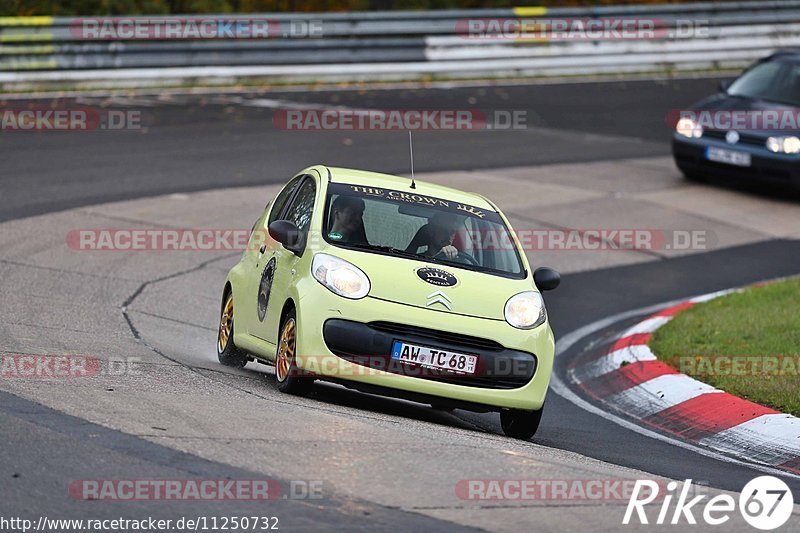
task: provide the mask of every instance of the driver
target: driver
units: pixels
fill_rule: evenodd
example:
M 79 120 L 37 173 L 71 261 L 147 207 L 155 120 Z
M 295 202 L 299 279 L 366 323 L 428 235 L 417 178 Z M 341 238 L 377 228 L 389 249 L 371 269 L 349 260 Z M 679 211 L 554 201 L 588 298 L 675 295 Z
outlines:
M 329 238 L 337 241 L 355 244 L 369 244 L 367 240 L 363 222 L 363 215 L 365 208 L 365 204 L 363 199 L 357 197 L 340 195 L 334 201 L 331 207 L 331 226 L 328 235 Z
M 441 254 L 450 260 L 455 259 L 459 252 L 457 248 L 452 244 L 454 236 L 459 224 L 459 216 L 446 213 L 437 213 L 432 217 L 428 223 L 419 228 L 411 242 L 406 249 L 407 252 L 414 253 L 428 257 L 434 257 Z M 418 251 L 422 247 L 428 247 L 421 253 Z

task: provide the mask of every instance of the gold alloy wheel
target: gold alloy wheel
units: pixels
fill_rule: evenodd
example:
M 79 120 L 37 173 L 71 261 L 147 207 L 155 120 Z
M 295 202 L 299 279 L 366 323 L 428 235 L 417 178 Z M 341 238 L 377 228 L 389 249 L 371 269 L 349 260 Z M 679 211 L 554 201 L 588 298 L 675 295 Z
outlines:
M 228 296 L 223 307 L 219 328 L 218 341 L 218 353 L 223 353 L 227 347 L 231 337 L 233 328 L 233 297 L 231 292 Z
M 290 369 L 292 361 L 295 355 L 296 341 L 296 322 L 294 318 L 289 318 L 285 323 L 281 333 L 281 336 L 276 363 L 276 376 L 278 381 L 282 382 L 287 379 Z

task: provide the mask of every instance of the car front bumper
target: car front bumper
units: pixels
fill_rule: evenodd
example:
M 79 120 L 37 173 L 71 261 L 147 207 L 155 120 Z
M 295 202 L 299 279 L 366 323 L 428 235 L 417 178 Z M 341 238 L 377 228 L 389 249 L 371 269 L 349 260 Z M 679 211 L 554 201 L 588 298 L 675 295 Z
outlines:
M 696 139 L 690 139 L 673 134 L 672 145 L 673 156 L 676 164 L 682 171 L 715 177 L 751 180 L 756 179 L 779 184 L 800 186 L 800 160 L 797 156 L 782 154 L 772 154 L 762 146 L 742 144 L 732 145 L 720 140 L 703 137 Z M 707 147 L 717 147 L 723 149 L 749 153 L 751 158 L 751 166 L 745 167 L 711 161 L 706 156 Z
M 342 382 L 363 390 L 368 386 L 378 393 L 383 389 L 390 395 L 408 397 L 404 392 L 428 399 L 444 399 L 456 401 L 473 410 L 499 410 L 505 408 L 537 410 L 542 407 L 549 384 L 554 354 L 554 338 L 548 322 L 531 330 L 519 330 L 500 320 L 469 317 L 448 312 L 413 307 L 398 303 L 368 298 L 354 301 L 336 296 L 314 282 L 315 286 L 307 286 L 298 293 L 304 295 L 297 308 L 299 332 L 297 351 L 297 364 L 300 369 L 320 379 Z M 456 375 L 405 366 L 390 358 L 391 342 L 398 340 L 479 356 L 478 368 L 474 376 Z
M 512 389 L 521 387 L 531 380 L 535 372 L 537 360 L 534 354 L 508 349 L 493 341 L 470 336 L 382 321 L 371 322 L 367 324 L 339 319 L 329 319 L 323 325 L 323 336 L 328 349 L 339 357 L 361 366 L 419 378 L 491 389 Z M 442 350 L 450 353 L 478 355 L 478 363 L 475 373 L 469 374 L 393 359 L 391 353 L 395 341 Z

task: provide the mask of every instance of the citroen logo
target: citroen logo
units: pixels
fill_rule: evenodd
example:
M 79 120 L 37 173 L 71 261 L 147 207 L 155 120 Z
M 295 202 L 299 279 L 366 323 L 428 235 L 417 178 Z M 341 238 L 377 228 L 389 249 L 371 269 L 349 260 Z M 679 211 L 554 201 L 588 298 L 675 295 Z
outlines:
M 737 131 L 730 130 L 732 131 L 728 131 L 725 137 L 727 143 L 731 144 L 735 144 L 739 142 L 740 138 L 740 136 Z
M 426 307 L 430 307 L 438 303 L 442 305 L 449 310 L 452 310 L 451 306 L 452 300 L 445 294 L 441 291 L 436 291 L 427 296 L 427 300 Z

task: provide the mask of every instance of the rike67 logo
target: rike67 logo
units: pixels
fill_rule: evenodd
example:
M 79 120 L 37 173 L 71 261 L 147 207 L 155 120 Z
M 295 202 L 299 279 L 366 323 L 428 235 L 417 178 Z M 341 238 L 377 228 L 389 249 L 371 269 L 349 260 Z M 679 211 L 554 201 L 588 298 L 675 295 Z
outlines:
M 640 524 L 682 524 L 697 525 L 699 516 L 706 525 L 719 526 L 728 522 L 737 508 L 737 503 L 732 495 L 722 494 L 715 496 L 704 502 L 708 495 L 702 494 L 689 498 L 692 491 L 692 480 L 688 479 L 681 485 L 674 481 L 667 483 L 665 494 L 659 494 L 659 484 L 650 480 L 637 480 L 623 519 L 623 524 L 628 525 L 635 516 Z M 785 524 L 791 516 L 794 504 L 792 492 L 785 482 L 773 476 L 761 476 L 752 480 L 745 485 L 738 499 L 738 510 L 747 523 L 760 530 L 774 530 Z M 653 520 L 652 512 L 649 517 L 645 506 L 656 501 L 660 501 L 660 506 L 651 506 L 651 512 L 658 508 L 657 517 Z

